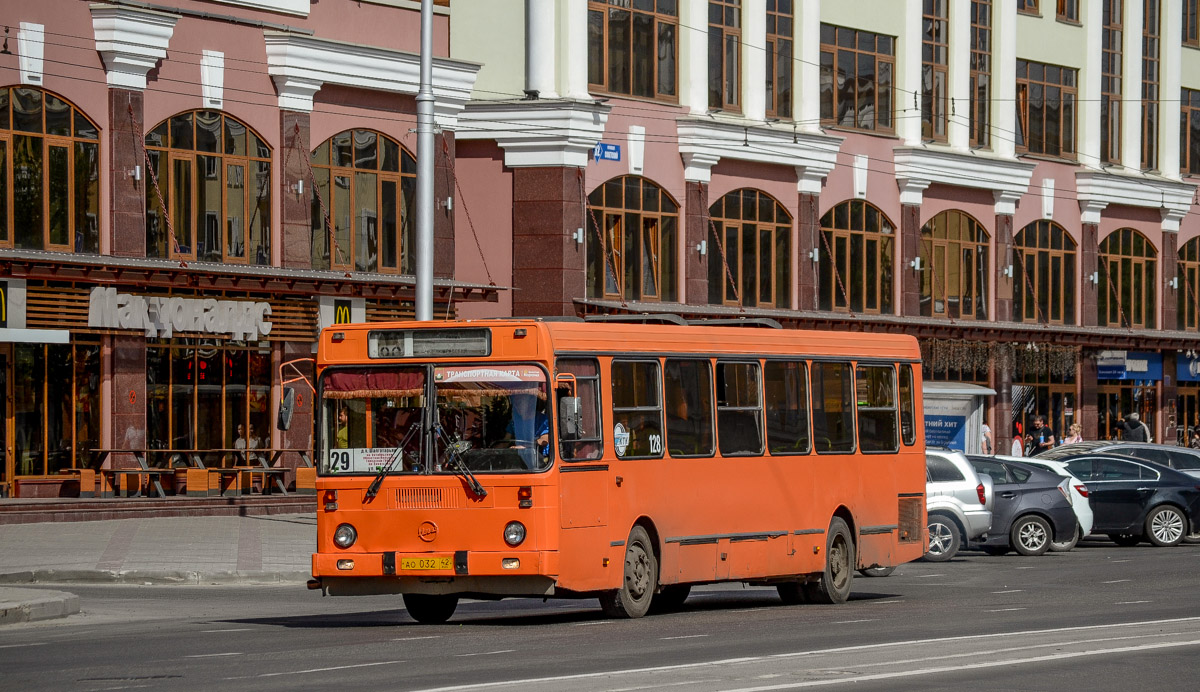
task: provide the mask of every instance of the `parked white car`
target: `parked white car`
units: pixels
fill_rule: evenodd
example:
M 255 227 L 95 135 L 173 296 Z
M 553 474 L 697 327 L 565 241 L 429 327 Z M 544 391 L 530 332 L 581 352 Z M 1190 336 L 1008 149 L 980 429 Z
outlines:
M 1088 492 L 1085 484 L 1068 470 L 1064 462 L 1044 458 L 1040 456 L 1030 457 L 1020 457 L 999 456 L 995 458 L 1010 460 L 1045 469 L 1069 479 L 1073 500 L 1072 505 L 1079 525 L 1074 536 L 1070 541 L 1051 542 L 1050 551 L 1061 552 L 1068 551 L 1074 548 L 1078 541 L 1090 533 L 1093 525 L 1094 517 L 1088 498 Z

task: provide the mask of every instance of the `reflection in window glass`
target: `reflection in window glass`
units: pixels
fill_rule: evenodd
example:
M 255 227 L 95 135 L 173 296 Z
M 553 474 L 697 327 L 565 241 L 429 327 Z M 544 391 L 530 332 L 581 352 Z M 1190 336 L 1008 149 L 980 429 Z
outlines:
M 713 453 L 712 384 L 710 361 L 705 360 L 667 360 L 665 370 L 665 390 L 667 441 L 670 454 L 675 457 L 708 456 Z
M 853 378 L 850 363 L 813 363 L 812 370 L 812 409 L 814 442 L 818 453 L 838 453 L 853 452 L 855 448 L 855 439 L 853 405 Z
M 576 385 L 575 396 L 579 397 L 582 410 L 582 424 L 579 438 L 574 440 L 565 440 L 559 434 L 560 454 L 565 461 L 600 459 L 603 451 L 603 437 L 601 428 L 600 405 L 600 385 L 598 363 L 591 359 L 560 359 L 556 365 L 558 372 L 574 374 Z
M 759 381 L 759 367 L 757 363 L 718 363 L 716 384 L 717 392 L 718 434 L 719 448 L 722 455 L 757 455 L 763 452 L 762 410 Z
M 864 453 L 879 452 L 895 452 L 899 446 L 897 423 L 897 410 L 894 380 L 894 369 L 890 366 L 858 366 L 856 379 L 858 412 L 858 425 L 860 433 L 861 448 Z
M 614 437 L 617 456 L 624 458 L 642 458 L 661 457 L 663 453 L 659 365 L 657 361 L 624 361 L 614 360 L 611 367 Z
M 801 361 L 768 361 L 765 365 L 764 381 L 767 436 L 770 454 L 778 455 L 807 454 L 811 449 L 811 440 L 808 411 L 809 403 L 808 378 L 806 364 Z

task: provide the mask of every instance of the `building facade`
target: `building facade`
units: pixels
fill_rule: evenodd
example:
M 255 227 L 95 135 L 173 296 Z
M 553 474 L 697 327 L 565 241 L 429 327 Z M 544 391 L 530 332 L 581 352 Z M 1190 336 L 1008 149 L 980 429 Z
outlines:
M 420 3 L 394 0 L 243 0 L 92 3 L 64 0 L 33 3 L 4 0 L 5 33 L 0 58 L 0 289 L 4 294 L 0 346 L 0 494 L 20 482 L 25 494 L 59 494 L 64 470 L 85 468 L 97 461 L 96 449 L 231 449 L 249 444 L 280 449 L 311 449 L 312 397 L 300 394 L 294 426 L 285 434 L 273 425 L 281 381 L 300 374 L 286 363 L 313 355 L 319 327 L 341 321 L 406 319 L 413 315 L 413 202 L 416 164 L 415 97 L 419 83 Z M 469 98 L 479 65 L 449 59 L 449 6 L 444 0 L 434 10 L 434 86 L 438 99 L 437 177 L 440 191 L 452 187 L 456 117 Z M 444 192 L 436 215 L 435 300 L 439 316 L 453 315 L 461 301 L 495 300 L 498 286 L 456 279 L 454 217 Z M 130 465 L 129 455 L 114 455 L 109 464 Z M 300 455 L 287 455 L 283 463 L 296 466 Z
M 520 315 L 673 311 L 693 318 L 770 317 L 791 328 L 911 332 L 922 343 L 926 378 L 991 386 L 986 414 L 1004 451 L 1013 432 L 1040 413 L 1062 434 L 1075 422 L 1090 439 L 1113 436 L 1117 417 L 1136 411 L 1150 424 L 1156 441 L 1183 442 L 1199 424 L 1200 220 L 1195 176 L 1200 174 L 1200 48 L 1196 0 L 537 0 L 454 0 L 450 37 L 452 56 L 482 64 L 472 100 L 459 117 L 457 169 L 467 191 L 483 186 L 472 206 L 496 209 L 485 255 L 510 260 L 513 291 L 492 308 Z

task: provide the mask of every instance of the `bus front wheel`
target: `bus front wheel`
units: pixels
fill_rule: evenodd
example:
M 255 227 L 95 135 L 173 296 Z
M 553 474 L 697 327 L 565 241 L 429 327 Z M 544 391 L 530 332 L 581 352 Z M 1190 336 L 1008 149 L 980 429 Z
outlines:
M 619 589 L 602 594 L 599 599 L 602 610 L 607 616 L 617 618 L 638 618 L 644 616 L 649 610 L 657 585 L 658 565 L 650 538 L 645 530 L 640 526 L 635 526 L 627 539 L 622 585 Z
M 416 621 L 422 624 L 441 624 L 446 622 L 455 612 L 458 602 L 458 596 L 446 595 L 435 595 L 407 593 L 402 595 L 406 610 Z
M 825 567 L 819 581 L 806 583 L 802 587 L 809 603 L 838 604 L 845 603 L 849 596 L 854 569 L 856 563 L 855 548 L 851 534 L 845 522 L 840 517 L 834 517 L 828 531 Z

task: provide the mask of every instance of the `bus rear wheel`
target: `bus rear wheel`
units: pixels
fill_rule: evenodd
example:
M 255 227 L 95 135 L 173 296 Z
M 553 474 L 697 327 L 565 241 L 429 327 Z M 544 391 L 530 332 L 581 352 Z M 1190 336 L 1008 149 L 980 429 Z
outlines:
M 602 594 L 599 599 L 602 610 L 607 616 L 615 618 L 638 618 L 644 616 L 649 610 L 657 585 L 658 566 L 651 540 L 645 530 L 640 526 L 635 526 L 631 532 L 627 541 L 622 585 L 619 589 Z
M 823 573 L 818 581 L 804 584 L 802 588 L 809 602 L 823 604 L 838 604 L 845 603 L 849 596 L 856 562 L 855 548 L 851 534 L 845 522 L 840 517 L 834 517 L 828 530 L 825 566 Z
M 458 596 L 405 593 L 403 599 L 406 610 L 416 621 L 422 624 L 443 624 L 452 616 L 455 611 L 459 600 Z

